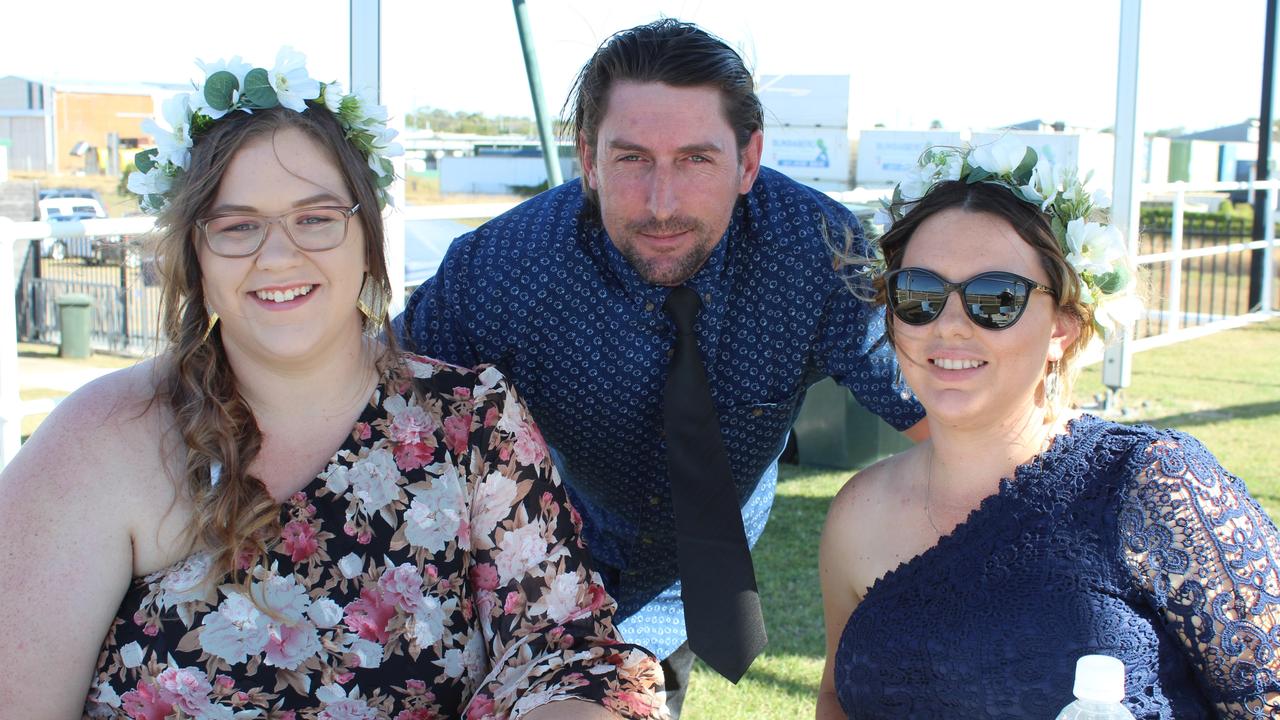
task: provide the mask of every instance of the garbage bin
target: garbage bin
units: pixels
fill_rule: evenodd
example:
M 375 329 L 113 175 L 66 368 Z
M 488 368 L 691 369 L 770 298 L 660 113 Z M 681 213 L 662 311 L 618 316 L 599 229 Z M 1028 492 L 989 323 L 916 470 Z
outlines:
M 86 294 L 73 293 L 60 295 L 56 300 L 58 307 L 61 336 L 59 352 L 59 357 L 70 358 L 87 358 L 91 355 L 90 336 L 92 324 L 92 298 Z
M 861 406 L 847 389 L 827 378 L 810 388 L 793 428 L 796 444 L 798 461 L 802 464 L 849 469 L 865 467 L 882 458 L 908 448 L 912 442 L 877 416 Z

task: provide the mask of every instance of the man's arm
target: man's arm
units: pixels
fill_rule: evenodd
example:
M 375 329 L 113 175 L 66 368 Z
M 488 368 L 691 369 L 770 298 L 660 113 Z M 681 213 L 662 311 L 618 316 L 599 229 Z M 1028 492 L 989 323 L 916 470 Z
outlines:
M 471 367 L 483 361 L 478 355 L 471 333 L 473 318 L 471 314 L 470 245 L 475 233 L 469 233 L 454 240 L 435 275 L 417 288 L 408 300 L 404 312 L 393 320 L 392 327 L 401 345 L 412 352 L 433 357 L 456 365 Z

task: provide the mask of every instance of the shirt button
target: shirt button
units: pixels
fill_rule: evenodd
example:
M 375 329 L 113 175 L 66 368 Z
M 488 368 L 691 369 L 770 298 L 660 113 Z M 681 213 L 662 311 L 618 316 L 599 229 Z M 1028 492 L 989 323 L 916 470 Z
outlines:
M 650 302 L 646 302 L 645 307 L 645 312 L 650 312 L 654 311 L 655 307 L 654 303 Z
M 710 303 L 712 299 L 712 295 L 708 292 L 709 293 L 704 293 L 703 298 L 704 303 Z
M 666 357 L 669 359 L 672 357 L 674 352 L 674 348 L 668 348 L 665 353 Z
M 655 496 L 650 496 L 649 501 L 652 506 L 656 506 L 659 504 L 660 500 L 658 496 L 654 495 Z
M 652 545 L 653 543 L 653 539 L 647 536 L 642 538 L 642 543 L 645 545 Z
M 763 415 L 763 409 L 759 408 L 754 408 L 752 411 L 752 415 L 755 417 L 759 417 Z

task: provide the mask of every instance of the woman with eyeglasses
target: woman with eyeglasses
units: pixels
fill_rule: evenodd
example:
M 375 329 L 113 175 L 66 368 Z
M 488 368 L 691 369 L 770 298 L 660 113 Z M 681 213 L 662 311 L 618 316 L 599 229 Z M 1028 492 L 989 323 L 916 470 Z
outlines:
M 98 380 L 62 402 L 0 476 L 0 615 L 7 620 L 0 636 L 0 715 L 7 718 L 127 717 L 170 718 L 644 718 L 664 716 L 659 664 L 645 649 L 621 643 L 611 621 L 614 605 L 590 567 L 579 526 L 534 422 L 501 374 L 492 368 L 465 369 L 400 352 L 385 328 L 390 282 L 384 254 L 382 214 L 395 146 L 382 109 L 307 77 L 301 55 L 285 50 L 270 71 L 233 60 L 207 65 L 204 85 L 165 104 L 169 127 L 148 125 L 160 148 L 140 155 L 129 185 L 158 217 L 158 260 L 165 272 L 163 324 L 172 342 L 157 358 Z
M 1120 234 L 1107 225 L 1072 169 L 1055 168 L 1020 143 L 1010 140 L 971 150 L 932 150 L 888 206 L 890 228 L 880 241 L 884 266 L 870 272 L 877 301 L 886 305 L 887 330 L 906 381 L 928 413 L 931 439 L 856 474 L 833 500 L 823 533 L 819 560 L 828 647 L 817 710 L 817 718 L 1052 718 L 1072 700 L 1075 661 L 1086 654 L 1109 654 L 1125 663 L 1125 704 L 1137 718 L 1275 717 L 1280 711 L 1280 548 L 1275 525 L 1244 488 L 1197 440 L 1179 431 L 1122 425 L 1071 409 L 1070 390 L 1081 354 L 1095 334 L 1113 335 L 1134 312 L 1133 280 Z

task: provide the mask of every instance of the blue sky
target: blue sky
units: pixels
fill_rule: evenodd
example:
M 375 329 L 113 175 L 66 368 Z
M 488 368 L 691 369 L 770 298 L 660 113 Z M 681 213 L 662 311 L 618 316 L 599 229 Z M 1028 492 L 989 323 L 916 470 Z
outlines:
M 527 0 L 548 102 L 557 112 L 578 68 L 608 33 L 666 15 L 696 22 L 735 45 L 759 74 L 850 74 L 852 127 L 889 126 L 919 129 L 935 118 L 952 128 L 991 126 L 1035 118 L 1101 128 L 1114 122 L 1119 0 L 896 0 L 866 1 L 775 0 Z M 216 3 L 181 0 L 131 0 L 126 4 L 91 0 L 8 3 L 3 15 L 11 31 L 0 49 L 0 73 L 68 80 L 184 82 L 198 75 L 194 58 L 212 59 L 238 54 L 256 65 L 270 66 L 281 43 L 306 52 L 313 77 L 345 81 L 348 73 L 348 0 L 224 0 Z M 1147 129 L 1180 126 L 1199 130 L 1259 115 L 1265 0 L 1148 0 L 1143 5 L 1140 122 Z M 423 105 L 491 113 L 533 114 L 510 1 L 383 0 L 384 92 L 393 109 Z

